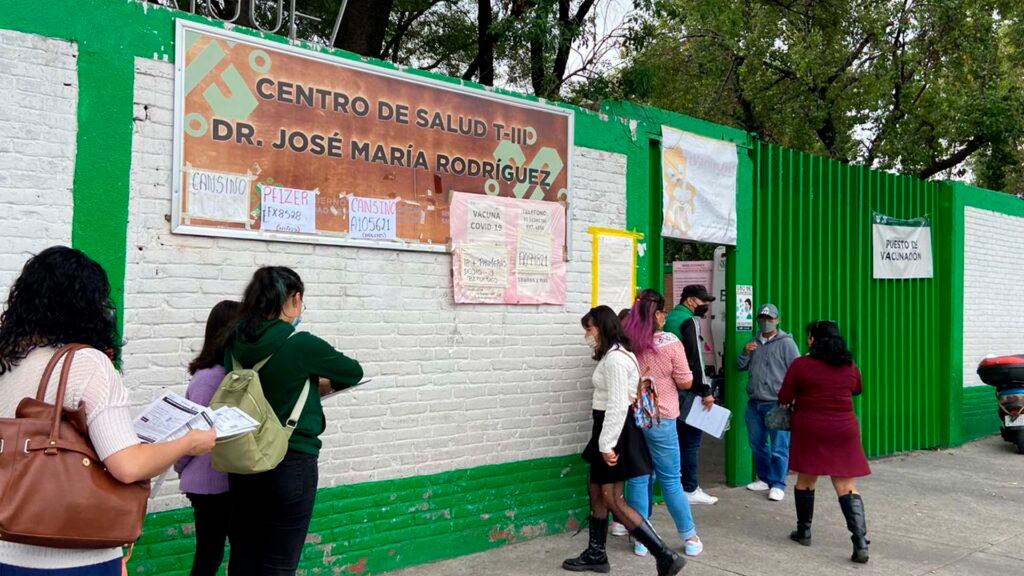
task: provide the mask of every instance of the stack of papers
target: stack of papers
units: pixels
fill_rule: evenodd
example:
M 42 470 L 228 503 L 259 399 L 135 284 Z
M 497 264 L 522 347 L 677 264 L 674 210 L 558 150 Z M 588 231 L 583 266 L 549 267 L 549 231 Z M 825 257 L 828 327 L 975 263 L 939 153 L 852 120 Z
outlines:
M 213 426 L 219 439 L 249 432 L 258 428 L 258 422 L 243 411 L 235 407 L 222 407 L 216 410 L 195 403 L 173 392 L 166 392 L 154 402 L 134 421 L 134 430 L 141 441 L 145 443 L 155 443 L 171 441 L 182 437 L 192 430 L 208 430 Z
M 702 403 L 699 398 L 693 402 L 690 410 L 685 419 L 686 424 L 701 430 L 716 438 L 720 439 L 727 427 L 731 414 L 729 410 L 716 404 L 712 405 L 710 410 L 705 410 Z

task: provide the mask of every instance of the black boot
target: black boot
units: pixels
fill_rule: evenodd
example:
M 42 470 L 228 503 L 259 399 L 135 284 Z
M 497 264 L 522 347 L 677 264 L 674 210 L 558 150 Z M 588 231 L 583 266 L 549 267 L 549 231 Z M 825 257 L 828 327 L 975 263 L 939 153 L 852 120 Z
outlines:
M 645 546 L 656 559 L 658 576 L 674 576 L 680 572 L 685 565 L 685 559 L 670 549 L 666 543 L 659 537 L 646 518 L 638 527 L 630 531 L 631 535 L 639 542 Z
M 576 572 L 590 571 L 602 573 L 611 572 L 606 552 L 606 545 L 609 522 L 608 518 L 589 517 L 589 544 L 587 549 L 578 557 L 566 560 L 562 564 L 563 569 Z
M 869 541 L 866 537 L 866 520 L 863 501 L 859 494 L 850 493 L 839 498 L 840 505 L 847 522 L 847 526 L 852 535 L 853 551 L 851 561 L 858 563 L 867 563 L 869 559 L 868 548 Z
M 811 546 L 811 526 L 813 517 L 815 493 L 814 489 L 794 489 L 795 504 L 797 515 L 797 529 L 790 534 L 790 538 L 802 545 L 807 546 Z

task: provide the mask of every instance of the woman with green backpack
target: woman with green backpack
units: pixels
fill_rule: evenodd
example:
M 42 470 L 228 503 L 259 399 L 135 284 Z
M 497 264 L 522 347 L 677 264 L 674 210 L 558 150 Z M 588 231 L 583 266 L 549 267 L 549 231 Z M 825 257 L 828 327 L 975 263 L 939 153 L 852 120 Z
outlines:
M 231 546 L 229 565 L 233 575 L 246 576 L 291 575 L 296 571 L 313 511 L 318 483 L 317 460 L 322 443 L 318 436 L 327 428 L 319 392 L 319 379 L 329 380 L 331 389 L 340 390 L 357 385 L 364 374 L 361 366 L 320 338 L 306 332 L 295 332 L 302 318 L 305 287 L 299 275 L 288 267 L 264 267 L 257 270 L 245 291 L 235 328 L 226 345 L 225 366 L 232 369 L 221 386 L 223 392 L 229 379 L 239 371 L 256 370 L 263 395 L 280 424 L 288 428 L 287 450 L 279 464 L 265 472 L 228 474 L 232 502 L 232 517 L 229 535 Z M 219 461 L 214 453 L 214 465 Z

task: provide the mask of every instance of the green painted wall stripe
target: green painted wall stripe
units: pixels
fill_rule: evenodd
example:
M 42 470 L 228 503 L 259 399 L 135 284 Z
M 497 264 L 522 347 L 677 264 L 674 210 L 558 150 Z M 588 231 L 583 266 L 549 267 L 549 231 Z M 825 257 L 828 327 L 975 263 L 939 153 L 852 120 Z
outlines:
M 576 530 L 588 515 L 586 466 L 578 454 L 460 470 L 433 475 L 320 489 L 301 566 L 309 574 L 359 573 L 368 575 L 485 550 L 506 544 L 569 530 Z M 187 575 L 194 546 L 191 512 L 185 508 L 151 515 L 147 520 L 145 534 L 136 547 L 131 574 L 159 574 L 163 576 Z
M 72 244 L 87 253 L 104 267 L 110 279 L 113 298 L 119 310 L 123 308 L 128 213 L 129 207 L 129 177 L 131 169 L 132 121 L 134 94 L 134 60 L 115 54 L 93 50 L 86 44 L 81 47 L 78 62 L 79 90 L 77 148 L 74 178 L 74 213 L 72 235 Z

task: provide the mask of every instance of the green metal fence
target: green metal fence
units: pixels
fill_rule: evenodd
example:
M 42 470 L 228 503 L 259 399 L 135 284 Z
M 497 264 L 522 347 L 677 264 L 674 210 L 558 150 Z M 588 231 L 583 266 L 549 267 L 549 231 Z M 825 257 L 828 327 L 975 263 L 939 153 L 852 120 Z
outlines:
M 806 352 L 805 325 L 816 318 L 836 320 L 849 341 L 864 378 L 864 394 L 856 402 L 861 419 L 865 448 L 870 456 L 938 446 L 946 438 L 943 421 L 948 402 L 947 360 L 948 334 L 943 328 L 946 306 L 948 275 L 944 267 L 936 266 L 934 279 L 872 280 L 872 212 L 905 219 L 926 216 L 931 219 L 935 262 L 943 262 L 945 239 L 950 233 L 950 214 L 939 207 L 942 184 L 850 165 L 759 142 L 755 147 L 754 234 L 754 292 L 756 303 L 772 302 L 780 307 L 783 328 L 793 333 L 802 351 Z

